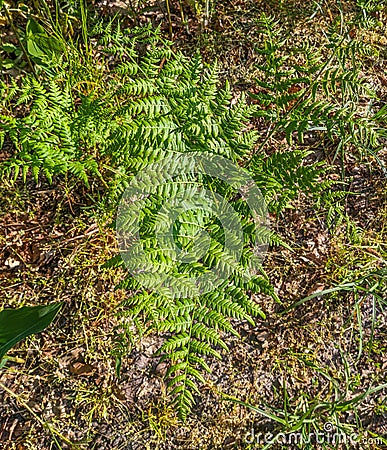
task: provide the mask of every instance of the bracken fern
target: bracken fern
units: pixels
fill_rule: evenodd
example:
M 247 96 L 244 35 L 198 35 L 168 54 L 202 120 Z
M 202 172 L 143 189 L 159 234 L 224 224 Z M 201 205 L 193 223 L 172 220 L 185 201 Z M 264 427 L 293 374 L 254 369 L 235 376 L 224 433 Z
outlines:
M 360 65 L 356 62 L 360 56 L 373 54 L 376 50 L 364 44 L 360 41 L 336 30 L 337 26 L 331 26 L 324 51 L 328 50 L 328 56 L 323 58 L 321 49 L 317 49 L 307 43 L 298 48 L 294 48 L 289 52 L 284 51 L 289 45 L 276 21 L 263 14 L 259 21 L 262 32 L 266 37 L 263 47 L 256 49 L 262 57 L 262 62 L 258 67 L 262 77 L 256 79 L 256 92 L 250 94 L 252 98 L 262 108 L 255 114 L 271 123 L 272 133 L 276 132 L 285 134 L 287 140 L 291 145 L 295 137 L 302 143 L 306 133 L 318 132 L 324 135 L 336 145 L 336 155 L 355 150 L 360 154 L 370 154 L 374 156 L 387 135 L 383 123 L 386 119 L 386 108 L 376 109 L 372 106 L 377 96 L 365 78 L 361 76 Z
M 194 154 L 225 158 L 237 167 L 249 159 L 248 172 L 267 200 L 270 211 L 281 212 L 302 191 L 316 194 L 328 186 L 319 182 L 324 170 L 317 164 L 305 164 L 306 153 L 301 151 L 278 153 L 268 158 L 259 152 L 253 156 L 258 133 L 246 127 L 251 116 L 259 113 L 258 107 L 247 103 L 243 95 L 237 102 L 231 102 L 232 94 L 229 84 L 220 89 L 217 64 L 206 66 L 198 54 L 190 59 L 172 50 L 170 44 L 160 39 L 158 31 L 146 28 L 127 31 L 109 24 L 107 33 L 97 26 L 93 33 L 100 38 L 100 52 L 110 63 L 103 62 L 101 68 L 104 90 L 103 96 L 99 86 L 82 91 L 82 72 L 76 75 L 67 73 L 66 66 L 55 68 L 41 80 L 28 77 L 10 90 L 3 84 L 3 106 L 25 105 L 27 113 L 24 117 L 13 117 L 6 113 L 1 116 L 3 127 L 2 136 L 8 136 L 14 145 L 14 154 L 0 166 L 4 173 L 16 178 L 21 170 L 25 179 L 30 171 L 37 181 L 41 172 L 50 181 L 56 175 L 72 174 L 87 184 L 91 176 L 101 179 L 108 185 L 109 198 L 117 199 L 141 172 L 146 173 L 151 164 L 179 163 L 182 159 L 192 165 Z M 233 185 L 213 176 L 191 172 L 175 175 L 170 183 L 160 184 L 146 199 L 138 217 L 138 230 L 144 255 L 136 255 L 136 274 L 130 271 L 118 287 L 128 291 L 127 299 L 121 304 L 122 325 L 115 348 L 118 361 L 133 343 L 135 331 L 157 330 L 165 339 L 158 352 L 162 359 L 168 361 L 167 379 L 170 392 L 181 418 L 185 419 L 194 403 L 194 395 L 199 393 L 198 383 L 205 382 L 204 374 L 210 370 L 208 357 L 221 357 L 221 350 L 226 351 L 225 335 L 230 334 L 238 335 L 232 320 L 245 320 L 252 324 L 265 315 L 254 299 L 254 294 L 263 294 L 279 301 L 254 251 L 257 233 L 263 242 L 281 243 L 281 239 L 265 227 L 256 230 L 253 216 L 243 197 Z M 225 248 L 226 235 L 221 222 L 212 212 L 197 209 L 190 196 L 190 189 L 196 190 L 198 200 L 209 201 L 212 194 L 218 193 L 225 204 L 232 207 L 243 234 L 240 256 Z M 171 249 L 159 245 L 156 234 L 164 225 L 162 218 L 163 204 L 172 197 L 182 201 L 183 208 L 172 228 L 177 248 L 189 256 L 178 264 Z M 228 275 L 212 289 L 192 296 L 192 279 L 213 270 Z M 175 280 L 180 295 L 169 295 L 160 290 L 161 280 L 167 275 Z M 277 102 L 276 120 L 281 120 L 286 103 L 280 90 Z M 122 256 L 116 256 L 104 266 L 109 267 L 123 266 Z M 231 230 L 227 238 L 238 243 L 238 236 Z M 197 238 L 206 234 L 207 247 Z M 130 226 L 132 217 L 125 217 L 125 226 Z M 280 83 L 282 75 L 277 73 L 274 78 Z M 174 189 L 178 182 L 185 188 Z M 201 256 L 191 259 L 192 252 Z M 291 120 L 300 122 L 294 114 Z M 147 271 L 149 264 L 153 271 Z

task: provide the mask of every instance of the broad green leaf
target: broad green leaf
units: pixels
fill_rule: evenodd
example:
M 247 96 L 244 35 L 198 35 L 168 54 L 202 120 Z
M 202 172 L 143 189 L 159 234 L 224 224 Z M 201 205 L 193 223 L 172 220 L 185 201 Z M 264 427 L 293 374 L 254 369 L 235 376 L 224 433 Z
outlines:
M 34 57 L 39 58 L 44 58 L 45 54 L 38 46 L 33 38 L 29 38 L 27 42 L 27 49 L 29 54 Z
M 28 22 L 26 27 L 27 47 L 28 53 L 33 57 L 49 61 L 56 55 L 58 55 L 64 51 L 63 45 L 58 39 L 52 36 L 48 36 L 46 32 L 43 27 L 31 18 L 30 18 Z
M 62 306 L 62 302 L 44 306 L 24 307 L 17 309 L 3 309 L 0 313 L 0 361 L 8 350 L 17 343 L 29 335 L 38 333 L 44 330 L 52 321 Z
M 30 18 L 27 23 L 26 28 L 26 34 L 30 37 L 31 35 L 42 34 L 46 34 L 44 28 L 37 22 L 32 18 Z
M 58 55 L 62 53 L 64 49 L 62 43 L 57 39 L 55 37 L 39 34 L 35 36 L 34 37 L 34 41 L 39 48 L 44 52 L 47 57 L 51 57 L 54 55 Z

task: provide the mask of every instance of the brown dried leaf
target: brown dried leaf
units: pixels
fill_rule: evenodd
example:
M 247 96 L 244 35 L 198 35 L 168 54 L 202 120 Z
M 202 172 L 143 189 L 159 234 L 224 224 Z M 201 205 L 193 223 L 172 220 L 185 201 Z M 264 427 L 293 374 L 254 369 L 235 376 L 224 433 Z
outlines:
M 95 369 L 95 367 L 89 364 L 80 362 L 78 361 L 74 361 L 76 362 L 70 362 L 69 367 L 70 372 L 75 375 L 91 375 Z

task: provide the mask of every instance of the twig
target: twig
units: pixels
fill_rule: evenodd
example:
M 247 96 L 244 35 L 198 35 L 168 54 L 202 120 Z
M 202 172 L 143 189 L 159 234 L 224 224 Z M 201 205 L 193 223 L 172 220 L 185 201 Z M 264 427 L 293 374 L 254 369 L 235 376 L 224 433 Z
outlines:
M 166 0 L 166 5 L 168 18 L 169 28 L 169 35 L 172 40 L 173 34 L 172 29 L 172 25 L 171 14 L 169 0 Z
M 76 236 L 72 238 L 67 239 L 61 242 L 61 244 L 66 244 L 66 243 L 81 239 L 89 236 L 93 234 L 94 234 L 100 230 L 97 228 L 81 235 Z

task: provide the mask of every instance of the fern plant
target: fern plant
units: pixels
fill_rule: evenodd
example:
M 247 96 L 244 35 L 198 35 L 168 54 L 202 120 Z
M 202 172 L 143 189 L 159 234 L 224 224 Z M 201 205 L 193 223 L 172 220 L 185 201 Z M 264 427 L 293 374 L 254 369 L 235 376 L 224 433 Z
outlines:
M 227 348 L 223 335 L 227 333 L 237 334 L 229 319 L 247 320 L 253 324 L 255 318 L 264 316 L 263 312 L 251 297 L 255 292 L 270 295 L 277 300 L 274 290 L 259 265 L 255 274 L 246 278 L 245 274 L 249 271 L 255 239 L 253 222 L 249 209 L 233 187 L 213 176 L 199 176 L 192 172 L 182 174 L 171 167 L 183 159 L 182 169 L 199 155 L 218 155 L 239 165 L 252 153 L 257 137 L 256 131 L 245 131 L 245 125 L 256 108 L 247 105 L 243 97 L 232 107 L 230 86 L 219 90 L 216 64 L 206 69 L 199 55 L 189 60 L 179 54 L 162 64 L 155 59 L 146 59 L 141 72 L 133 62 L 133 57 L 124 54 L 128 59 L 117 66 L 121 76 L 121 90 L 139 95 L 137 102 L 124 103 L 121 108 L 123 120 L 121 128 L 111 135 L 110 148 L 122 150 L 114 155 L 116 164 L 122 165 L 127 173 L 140 174 L 144 168 L 147 176 L 138 185 L 157 186 L 148 193 L 140 210 L 129 210 L 120 217 L 118 227 L 130 240 L 137 231 L 142 248 L 128 257 L 132 270 L 119 286 L 129 291 L 129 297 L 122 305 L 122 315 L 126 318 L 117 348 L 117 354 L 126 353 L 128 345 L 134 342 L 133 326 L 142 333 L 155 328 L 167 338 L 158 353 L 168 362 L 168 386 L 180 415 L 184 419 L 194 403 L 194 394 L 199 392 L 198 382 L 204 382 L 203 372 L 209 371 L 208 356 L 221 357 L 220 350 Z M 289 158 L 283 157 L 283 173 L 273 171 L 281 157 L 269 161 L 255 157 L 250 167 L 250 174 L 267 195 L 278 194 L 278 199 L 271 202 L 270 207 L 281 210 L 302 190 L 313 185 L 313 192 L 319 188 L 318 180 L 323 170 L 317 165 L 309 166 L 303 163 L 306 154 L 300 153 Z M 225 236 L 218 218 L 204 210 L 199 211 L 189 195 L 194 186 L 201 187 L 194 192 L 220 193 L 222 197 L 236 212 L 243 231 L 243 249 L 239 261 L 225 251 Z M 160 211 L 170 197 L 179 199 L 179 207 L 184 206 L 173 226 L 175 244 L 188 257 L 176 264 L 176 251 L 168 247 L 169 242 L 160 243 L 156 236 L 160 226 L 165 229 L 168 217 L 160 221 Z M 214 269 L 220 270 L 228 276 L 213 289 L 202 294 L 194 295 L 191 281 Z M 157 178 L 165 169 L 168 173 L 171 182 L 161 184 Z M 207 253 L 200 247 L 202 233 L 205 229 L 208 240 Z M 175 282 L 172 295 L 165 286 L 165 277 Z M 203 207 L 208 198 L 203 194 L 193 199 Z M 123 265 L 123 259 L 115 257 L 107 266 Z M 266 229 L 266 237 L 273 242 L 281 241 Z M 143 71 L 147 74 L 147 84 L 137 82 Z M 154 175 L 148 164 L 163 166 Z M 285 184 L 288 188 L 286 200 L 281 197 Z M 137 123 L 144 116 L 142 128 Z M 154 77 L 158 83 L 149 83 Z M 135 138 L 142 140 L 133 144 Z M 135 198 L 136 191 L 130 191 Z M 266 189 L 271 182 L 271 190 Z
M 224 333 L 238 334 L 230 323 L 231 318 L 253 322 L 255 318 L 264 316 L 263 312 L 251 297 L 252 293 L 261 292 L 275 297 L 274 290 L 264 274 L 257 273 L 248 279 L 243 275 L 250 261 L 253 236 L 250 230 L 252 219 L 246 215 L 233 187 L 208 175 L 181 174 L 177 170 L 170 183 L 163 183 L 151 192 L 139 214 L 138 230 L 144 253 L 131 255 L 130 262 L 139 273 L 130 272 L 119 286 L 131 292 L 122 306 L 122 315 L 127 318 L 120 344 L 124 355 L 133 337 L 133 325 L 142 332 L 153 328 L 166 337 L 159 351 L 161 358 L 168 361 L 169 367 L 166 375 L 171 395 L 181 418 L 185 419 L 194 402 L 194 393 L 199 393 L 198 382 L 204 382 L 203 372 L 209 371 L 208 356 L 221 357 L 220 350 L 227 348 L 223 337 Z M 190 60 L 178 54 L 161 64 L 159 55 L 146 57 L 139 68 L 128 54 L 123 54 L 129 59 L 117 65 L 121 78 L 119 91 L 139 96 L 137 102 L 124 102 L 119 109 L 123 124 L 111 135 L 107 148 L 121 150 L 112 154 L 116 167 L 120 166 L 127 174 L 150 173 L 149 165 L 165 161 L 172 164 L 182 157 L 189 161 L 198 155 L 217 155 L 235 163 L 251 151 L 256 138 L 255 132 L 241 132 L 252 111 L 243 99 L 235 107 L 230 107 L 231 92 L 229 86 L 218 90 L 217 65 L 205 69 L 199 54 Z M 217 217 L 203 209 L 203 203 L 209 200 L 205 194 L 199 194 L 203 190 L 220 193 L 224 202 L 234 204 L 245 232 L 246 242 L 242 242 L 242 255 L 239 262 L 225 252 L 225 236 Z M 168 217 L 160 222 L 160 211 L 171 196 L 179 203 L 174 209 L 182 208 L 177 221 L 173 224 L 175 244 L 187 257 L 176 264 L 175 253 L 157 240 L 158 227 L 164 227 Z M 193 295 L 190 281 L 220 268 L 229 276 L 214 289 L 202 294 Z M 197 238 L 205 229 L 209 241 L 207 252 L 198 249 Z M 162 291 L 165 286 L 162 281 L 167 277 L 177 283 L 171 295 Z M 120 224 L 132 228 L 133 211 L 129 210 Z M 195 188 L 197 207 L 188 193 Z M 121 258 L 115 258 L 111 264 L 122 264 Z M 143 81 L 143 72 L 147 78 Z M 155 184 L 148 180 L 148 185 Z
M 284 33 L 275 20 L 263 14 L 259 21 L 262 32 L 266 37 L 263 47 L 256 50 L 262 55 L 263 63 L 257 67 L 263 76 L 255 80 L 257 88 L 250 96 L 262 108 L 255 114 L 271 123 L 271 136 L 276 132 L 285 134 L 287 141 L 291 144 L 296 134 L 299 142 L 303 142 L 305 132 L 321 132 L 336 145 L 336 155 L 354 147 L 360 154 L 375 154 L 386 137 L 385 127 L 381 124 L 386 118 L 385 109 L 375 110 L 372 106 L 377 96 L 360 73 L 360 68 L 356 61 L 359 56 L 372 53 L 373 49 L 348 35 L 338 33 L 334 25 L 330 31 L 326 45 L 331 54 L 324 60 L 321 50 L 317 50 L 307 43 L 299 48 L 294 48 L 290 54 L 286 52 L 287 40 L 282 37 Z M 365 107 L 359 108 L 360 103 L 367 103 Z
M 305 152 L 281 153 L 268 158 L 258 152 L 245 170 L 241 168 L 253 154 L 258 135 L 256 131 L 247 129 L 247 124 L 257 107 L 248 104 L 243 96 L 233 105 L 230 85 L 219 88 L 217 65 L 205 66 L 199 54 L 190 59 L 175 51 L 149 27 L 129 31 L 108 24 L 106 33 L 98 25 L 94 31 L 99 39 L 104 60 L 100 61 L 105 93 L 99 86 L 92 87 L 82 81 L 82 73 L 67 73 L 66 66 L 55 68 L 40 81 L 28 77 L 10 90 L 3 84 L 3 104 L 10 106 L 24 104 L 27 112 L 24 118 L 2 113 L 3 136 L 8 136 L 14 144 L 14 155 L 2 164 L 2 171 L 16 178 L 21 170 L 25 179 L 30 170 L 36 180 L 42 172 L 50 181 L 54 175 L 72 174 L 87 183 L 90 177 L 101 178 L 108 186 L 109 198 L 117 200 L 126 189 L 137 194 L 141 207 L 122 214 L 117 221 L 120 229 L 129 240 L 138 239 L 139 245 L 125 262 L 125 250 L 105 265 L 111 267 L 129 265 L 126 277 L 118 287 L 128 291 L 127 299 L 121 304 L 122 329 L 118 336 L 116 348 L 117 361 L 128 352 L 136 332 L 156 330 L 165 338 L 158 355 L 168 363 L 167 377 L 170 394 L 183 420 L 194 404 L 194 395 L 199 392 L 198 384 L 205 381 L 203 374 L 210 370 L 208 357 L 221 357 L 221 352 L 227 350 L 225 335 L 238 334 L 232 320 L 246 320 L 252 324 L 265 315 L 254 299 L 254 294 L 263 294 L 279 301 L 254 251 L 268 243 L 281 243 L 281 239 L 269 230 L 264 219 L 257 228 L 256 213 L 265 219 L 265 206 L 261 205 L 254 211 L 245 199 L 259 200 L 259 187 L 269 202 L 269 210 L 278 212 L 287 207 L 300 191 L 316 193 L 326 185 L 318 183 L 324 170 L 318 165 L 305 164 Z M 211 170 L 198 170 L 203 161 Z M 228 218 L 229 229 L 224 228 L 224 217 Z M 208 276 L 209 282 L 196 282 Z
M 383 4 L 375 0 L 356 0 L 356 5 L 358 9 L 358 13 L 355 20 L 356 23 L 359 23 L 360 27 L 367 29 L 373 29 L 378 27 L 383 24 L 376 18 L 376 13 L 383 10 Z
M 72 173 L 88 185 L 88 173 L 100 176 L 96 159 L 85 151 L 81 131 L 75 128 L 78 121 L 78 113 L 75 109 L 71 91 L 65 86 L 58 85 L 53 79 L 47 83 L 37 81 L 33 77 L 29 77 L 24 80 L 23 87 L 15 89 L 12 95 L 20 94 L 15 105 L 29 104 L 29 113 L 26 117 L 18 118 L 2 115 L 3 129 L 2 134 L 8 136 L 14 145 L 15 151 L 14 156 L 3 163 L 2 168 L 3 173 L 16 179 L 21 171 L 24 181 L 30 171 L 37 182 L 40 172 L 51 182 L 54 175 Z

